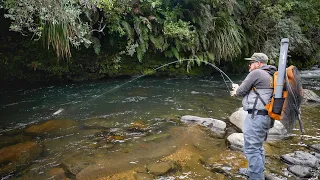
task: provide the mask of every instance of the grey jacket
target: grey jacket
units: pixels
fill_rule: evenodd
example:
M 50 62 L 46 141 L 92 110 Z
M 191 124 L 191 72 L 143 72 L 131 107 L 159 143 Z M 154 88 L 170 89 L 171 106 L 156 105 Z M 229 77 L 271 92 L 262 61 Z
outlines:
M 276 67 L 269 65 L 264 65 L 257 69 L 256 69 L 250 72 L 237 90 L 236 93 L 237 96 L 242 96 L 243 98 L 242 102 L 244 110 L 254 109 L 253 108 L 253 107 L 257 97 L 256 93 L 251 88 L 255 87 L 263 100 L 265 103 L 269 103 L 273 93 L 273 80 L 272 75 L 273 75 L 275 71 L 277 71 Z M 260 110 L 264 110 L 265 108 L 263 104 L 260 99 L 258 99 L 256 104 L 255 109 Z

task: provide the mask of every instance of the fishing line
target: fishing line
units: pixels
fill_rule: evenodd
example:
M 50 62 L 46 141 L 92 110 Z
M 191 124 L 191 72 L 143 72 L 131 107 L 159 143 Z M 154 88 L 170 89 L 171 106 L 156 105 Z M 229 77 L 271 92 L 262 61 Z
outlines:
M 183 60 L 179 60 L 168 63 L 153 69 L 149 72 L 145 74 L 143 74 L 132 79 L 120 85 L 118 85 L 105 92 L 90 99 L 84 102 L 85 103 L 87 103 L 108 93 L 116 89 L 120 88 L 125 85 L 129 83 L 145 76 L 149 75 L 162 68 L 170 65 L 173 64 L 180 62 L 189 61 L 198 61 L 202 62 L 206 65 L 209 65 L 216 69 L 218 71 L 219 71 L 228 90 L 230 93 L 230 90 L 227 84 L 225 77 L 233 84 L 233 81 L 229 78 L 227 74 L 225 73 L 219 68 L 213 64 L 212 63 L 197 59 L 181 59 Z M 65 109 L 60 109 L 53 114 L 56 115 L 57 115 Z M 81 102 L 80 104 L 76 104 L 78 105 L 82 104 Z
M 105 94 L 110 92 L 123 86 L 137 79 L 141 78 L 154 72 L 157 71 L 157 70 L 172 64 L 174 64 L 178 62 L 189 61 L 194 61 L 197 59 L 181 59 L 183 60 L 179 60 L 168 63 L 153 69 L 152 70 L 151 72 L 141 75 L 120 85 L 118 85 L 111 89 L 93 98 L 94 99 L 100 97 Z M 224 82 L 229 92 L 230 92 L 230 90 L 224 77 L 225 76 L 233 85 L 233 81 L 219 68 L 211 63 L 202 60 L 198 60 L 213 67 L 218 71 L 220 72 L 222 77 L 223 77 Z

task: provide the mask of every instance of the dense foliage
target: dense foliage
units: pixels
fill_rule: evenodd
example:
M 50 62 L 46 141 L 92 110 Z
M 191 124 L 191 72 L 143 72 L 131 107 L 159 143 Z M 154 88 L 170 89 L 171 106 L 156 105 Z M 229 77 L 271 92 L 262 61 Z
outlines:
M 30 36 L 34 40 L 42 39 L 45 47 L 53 50 L 56 54 L 56 64 L 46 62 L 42 60 L 33 60 L 26 63 L 29 67 L 47 70 L 53 67 L 65 67 L 66 72 L 70 71 L 70 66 L 85 65 L 95 66 L 95 72 L 108 74 L 112 71 L 117 71 L 123 66 L 122 59 L 131 56 L 143 63 L 150 60 L 149 56 L 158 55 L 168 58 L 174 58 L 178 60 L 187 59 L 194 59 L 199 65 L 201 61 L 216 62 L 224 62 L 233 60 L 237 64 L 237 59 L 241 59 L 245 56 L 250 56 L 252 52 L 263 51 L 276 61 L 279 53 L 279 43 L 281 38 L 286 37 L 290 38 L 290 53 L 292 61 L 300 67 L 311 65 L 318 59 L 320 50 L 319 46 L 320 36 L 319 17 L 320 2 L 316 0 L 202 0 L 64 0 L 49 1 L 45 0 L 6 0 L 1 3 L 6 12 L 4 16 L 11 21 L 10 30 L 18 32 L 25 36 Z M 95 59 L 89 59 L 84 64 L 79 62 L 79 53 L 91 46 L 97 55 Z M 194 62 L 189 60 L 188 67 Z

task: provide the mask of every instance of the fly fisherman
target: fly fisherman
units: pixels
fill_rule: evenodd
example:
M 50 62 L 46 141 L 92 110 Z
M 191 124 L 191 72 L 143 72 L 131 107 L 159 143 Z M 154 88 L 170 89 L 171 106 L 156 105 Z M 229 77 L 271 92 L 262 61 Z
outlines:
M 237 84 L 233 84 L 233 91 L 230 92 L 232 97 L 234 95 L 243 97 L 242 103 L 245 111 L 248 111 L 248 114 L 245 119 L 243 124 L 244 142 L 244 151 L 246 158 L 248 161 L 248 167 L 247 171 L 242 169 L 243 173 L 247 173 L 250 179 L 251 180 L 260 180 L 265 179 L 264 172 L 264 167 L 265 159 L 263 143 L 267 136 L 268 131 L 271 127 L 272 120 L 270 118 L 262 100 L 267 103 L 269 102 L 272 96 L 273 92 L 273 80 L 272 75 L 277 70 L 275 66 L 267 65 L 268 61 L 268 57 L 263 53 L 254 53 L 251 58 L 245 58 L 245 60 L 249 60 L 249 73 L 245 79 L 240 86 Z M 255 92 L 254 87 L 256 90 Z

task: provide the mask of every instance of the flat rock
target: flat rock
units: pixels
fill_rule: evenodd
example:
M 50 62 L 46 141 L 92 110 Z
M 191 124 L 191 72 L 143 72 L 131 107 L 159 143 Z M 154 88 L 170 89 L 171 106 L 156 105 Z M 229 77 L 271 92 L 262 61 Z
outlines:
M 219 137 L 223 137 L 225 134 L 226 128 L 226 124 L 224 121 L 211 118 L 204 118 L 195 116 L 187 115 L 186 115 L 181 117 L 181 121 L 188 124 L 196 124 L 201 125 L 207 127 L 214 133 Z
M 289 171 L 295 175 L 301 178 L 310 178 L 312 177 L 312 173 L 311 172 L 312 168 L 310 167 L 303 166 L 299 165 L 296 165 L 289 167 L 288 170 Z
M 281 156 L 281 160 L 289 164 L 296 165 L 308 166 L 309 167 L 316 168 L 320 166 L 320 161 L 313 155 L 307 152 L 299 151 L 295 151 L 297 152 L 286 154 Z

